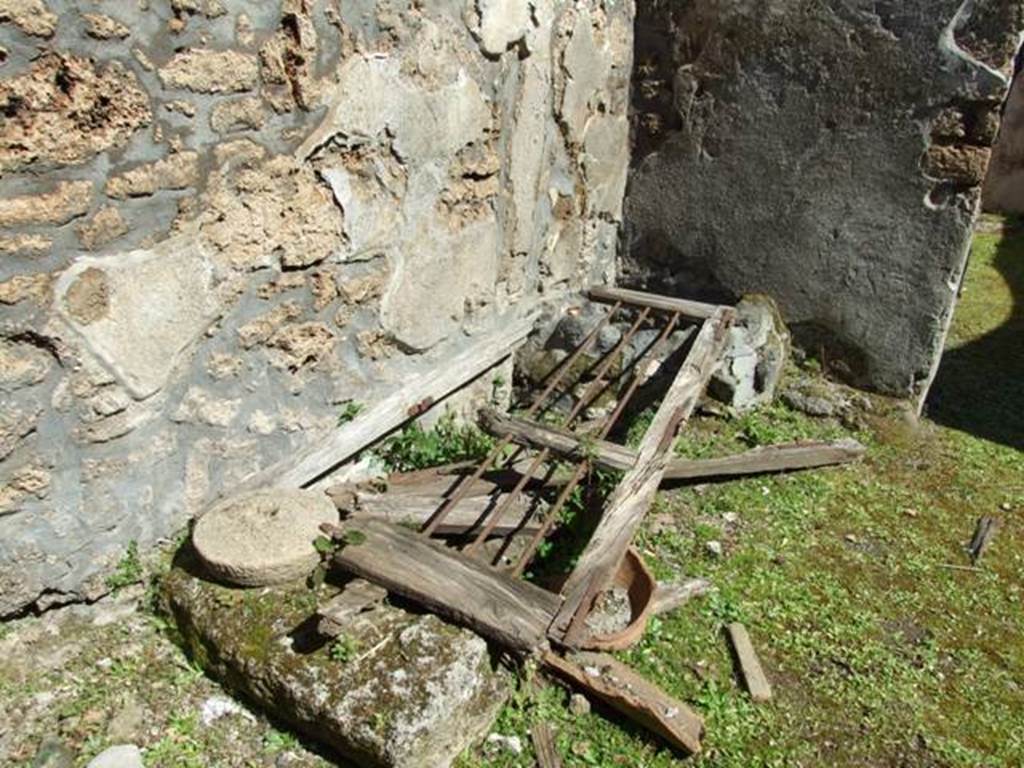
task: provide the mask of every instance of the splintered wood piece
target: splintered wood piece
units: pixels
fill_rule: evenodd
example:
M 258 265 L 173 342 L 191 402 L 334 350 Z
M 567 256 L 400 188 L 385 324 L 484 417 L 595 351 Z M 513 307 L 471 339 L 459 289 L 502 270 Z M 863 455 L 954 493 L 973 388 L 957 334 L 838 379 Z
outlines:
M 413 493 L 399 487 L 391 487 L 384 493 L 345 486 L 333 486 L 328 492 L 342 513 L 348 516 L 378 519 L 397 525 L 419 527 L 434 515 L 445 499 L 441 495 Z M 504 502 L 504 496 L 477 495 L 467 497 L 451 511 L 443 523 L 433 532 L 439 536 L 463 536 L 475 533 L 479 528 L 482 520 Z M 490 535 L 502 537 L 515 533 L 531 533 L 537 530 L 539 523 L 523 520 L 530 510 L 532 502 L 528 497 L 518 497 L 504 512 Z
M 762 702 L 769 701 L 772 697 L 772 691 L 770 683 L 764 671 L 745 627 L 739 623 L 731 623 L 728 627 L 728 632 L 744 681 L 752 700 L 756 702 Z
M 712 317 L 720 307 L 716 305 L 626 289 L 605 287 L 593 287 L 588 290 L 588 297 L 593 300 L 605 303 L 621 302 L 627 304 L 678 313 L 688 318 L 702 320 Z
M 975 531 L 971 542 L 968 547 L 968 551 L 972 564 L 976 565 L 992 542 L 996 535 L 1000 526 L 1000 521 L 996 518 L 988 516 L 984 516 L 978 519 Z
M 807 469 L 845 463 L 855 461 L 864 455 L 866 448 L 854 439 L 844 439 L 833 442 L 814 442 L 783 444 L 758 448 L 737 455 L 718 458 L 693 460 L 680 458 L 671 460 L 664 474 L 665 480 L 673 480 L 736 476 Z
M 538 768 L 561 768 L 562 764 L 556 748 L 553 731 L 547 722 L 538 722 L 531 727 L 531 737 L 537 761 Z
M 719 362 L 735 312 L 723 306 L 704 324 L 657 411 L 637 451 L 637 463 L 623 477 L 610 496 L 598 525 L 562 590 L 565 600 L 552 627 L 552 639 L 570 647 L 574 646 L 584 629 L 584 619 L 593 601 L 612 579 L 634 535 L 656 495 L 668 462 L 670 450 L 679 428 L 690 416 Z
M 373 519 L 353 519 L 344 523 L 336 536 L 348 541 L 333 558 L 333 563 L 341 569 L 379 585 L 510 649 L 529 652 L 545 644 L 545 634 L 562 600 L 558 595 L 521 580 L 507 576 L 479 561 L 448 548 L 411 530 Z
M 320 635 L 335 637 L 345 632 L 350 625 L 354 617 L 369 610 L 386 598 L 387 590 L 362 579 L 354 579 L 344 585 L 341 592 L 319 607 L 317 611 L 319 618 L 317 629 Z
M 498 437 L 507 437 L 522 445 L 534 448 L 545 448 L 558 455 L 578 461 L 588 459 L 603 468 L 624 471 L 634 466 L 637 458 L 636 452 L 626 447 L 607 441 L 595 439 L 590 441 L 566 430 L 504 415 L 492 409 L 483 409 L 480 414 L 480 422 L 483 429 Z
M 657 615 L 674 611 L 694 598 L 708 593 L 712 588 L 711 582 L 697 578 L 678 582 L 658 582 L 653 598 L 651 610 L 653 614 Z
M 673 747 L 692 754 L 700 753 L 704 720 L 684 703 L 670 696 L 613 657 L 602 653 L 580 652 L 566 659 L 550 651 L 543 654 L 543 664 L 548 671 L 611 707 L 635 723 L 663 738 Z
M 408 376 L 396 390 L 332 433 L 305 448 L 292 453 L 284 460 L 251 476 L 241 484 L 243 489 L 266 486 L 293 488 L 305 486 L 317 481 L 341 463 L 421 412 L 477 378 L 506 358 L 533 328 L 535 316 L 503 323 L 498 329 L 479 337 L 465 350 L 416 375 Z

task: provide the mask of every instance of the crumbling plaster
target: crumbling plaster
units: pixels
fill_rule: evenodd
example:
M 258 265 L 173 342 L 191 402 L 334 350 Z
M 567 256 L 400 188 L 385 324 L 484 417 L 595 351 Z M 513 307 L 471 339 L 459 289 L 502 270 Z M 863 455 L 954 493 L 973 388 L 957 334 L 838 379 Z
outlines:
M 441 364 L 476 332 L 586 283 L 613 279 L 628 151 L 625 143 L 633 11 L 629 2 L 395 2 L 159 0 L 138 4 L 60 0 L 7 0 L 0 6 L 0 361 L 0 616 L 98 595 L 130 540 L 144 547 L 175 533 L 214 496 L 335 427 L 344 401 L 372 402 L 400 384 L 405 373 L 421 364 Z

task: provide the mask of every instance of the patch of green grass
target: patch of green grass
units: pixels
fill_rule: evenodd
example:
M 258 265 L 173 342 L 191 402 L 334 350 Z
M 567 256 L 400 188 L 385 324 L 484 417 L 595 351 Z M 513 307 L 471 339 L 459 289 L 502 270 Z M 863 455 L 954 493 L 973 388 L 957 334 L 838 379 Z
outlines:
M 137 542 L 133 540 L 128 545 L 124 554 L 115 568 L 114 572 L 107 577 L 106 584 L 111 590 L 117 590 L 143 581 L 144 571 L 139 555 Z
M 365 408 L 364 404 L 353 400 L 349 400 L 343 403 L 338 418 L 337 425 L 340 426 L 348 423 L 354 420 Z
M 331 643 L 328 650 L 328 654 L 332 660 L 341 663 L 347 663 L 355 658 L 360 649 L 360 644 L 356 639 L 346 634 L 342 634 Z
M 482 459 L 494 446 L 493 439 L 473 424 L 458 423 L 453 413 L 448 412 L 431 428 L 425 429 L 418 423 L 413 423 L 386 441 L 376 452 L 390 471 L 410 471 L 464 461 Z
M 983 429 L 990 412 L 950 427 L 909 423 L 890 402 L 876 397 L 857 438 L 869 448 L 865 460 L 849 466 L 663 490 L 637 541 L 657 578 L 705 577 L 717 588 L 713 594 L 652 620 L 641 643 L 619 656 L 642 674 L 701 713 L 707 722 L 703 753 L 685 763 L 696 768 L 747 768 L 751 766 L 934 766 L 968 768 L 1024 765 L 1024 499 L 1024 455 L 1013 442 Z M 495 730 L 529 742 L 529 727 L 540 719 L 553 724 L 563 765 L 670 767 L 681 760 L 649 734 L 604 711 L 573 718 L 563 689 L 525 685 L 500 716 Z M 813 419 L 778 405 L 737 419 L 695 418 L 675 448 L 682 456 L 722 456 L 775 442 L 834 438 L 851 433 L 834 419 Z M 1006 327 L 1011 292 L 971 288 L 994 280 L 993 270 L 1024 272 L 1024 240 L 1017 266 L 998 265 L 981 238 L 951 341 L 962 346 Z M 768 704 L 753 705 L 738 679 L 723 627 L 732 620 L 745 622 L 773 684 L 776 698 Z M 967 564 L 963 549 L 980 514 L 999 514 L 1004 524 L 979 573 L 951 570 L 944 564 Z M 535 758 L 528 747 L 521 756 L 477 750 L 460 759 L 461 768 L 532 766 Z M 725 557 L 709 557 L 702 546 L 713 536 L 727 543 Z M 960 406 L 967 412 L 985 410 L 980 388 Z M 1000 409 L 1022 408 L 1010 385 Z M 1005 262 L 1008 245 L 993 246 Z M 633 428 L 638 435 L 647 427 L 641 418 Z M 734 524 L 724 523 L 726 512 L 738 516 Z M 977 309 L 973 300 L 999 305 Z

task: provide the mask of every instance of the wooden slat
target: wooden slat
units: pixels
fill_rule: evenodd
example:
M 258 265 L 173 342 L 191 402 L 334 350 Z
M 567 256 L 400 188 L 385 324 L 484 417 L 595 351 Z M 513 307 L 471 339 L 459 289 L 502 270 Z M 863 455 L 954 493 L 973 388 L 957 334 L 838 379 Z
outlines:
M 537 762 L 538 768 L 561 768 L 562 764 L 557 751 L 553 732 L 549 724 L 545 722 L 537 722 L 531 729 L 531 737 Z
M 354 579 L 344 585 L 340 593 L 322 605 L 318 606 L 317 613 L 319 620 L 317 629 L 320 634 L 329 637 L 335 637 L 345 632 L 350 626 L 354 618 L 381 602 L 388 595 L 385 589 L 362 579 Z
M 565 659 L 551 651 L 543 655 L 544 667 L 550 672 L 610 706 L 635 723 L 660 736 L 675 748 L 693 754 L 700 753 L 703 720 L 684 703 L 672 697 L 609 655 L 597 653 L 579 653 Z
M 728 626 L 728 631 L 745 684 L 753 701 L 758 702 L 765 702 L 772 698 L 771 686 L 755 651 L 746 628 L 741 623 L 733 623 Z
M 670 458 L 664 473 L 664 479 L 693 479 L 738 476 L 805 469 L 851 462 L 863 456 L 866 449 L 856 440 L 844 439 L 833 442 L 804 442 L 761 447 L 733 456 L 705 459 Z M 502 437 L 507 436 L 522 445 L 535 448 L 546 448 L 561 456 L 576 460 L 588 459 L 601 468 L 623 471 L 633 468 L 637 459 L 636 451 L 621 445 L 603 440 L 586 441 L 570 431 L 511 417 L 485 408 L 480 415 L 481 426 L 490 433 Z
M 588 297 L 593 300 L 605 303 L 621 302 L 626 304 L 679 313 L 685 317 L 702 320 L 711 318 L 721 307 L 717 305 L 687 300 L 661 295 L 626 289 L 594 286 L 588 290 Z
M 711 591 L 712 587 L 711 583 L 704 579 L 697 578 L 679 582 L 658 582 L 652 601 L 651 612 L 656 615 L 671 612 L 686 604 L 692 599 L 706 594 Z
M 443 501 L 441 497 L 433 495 L 424 496 L 408 494 L 356 492 L 357 508 L 351 516 L 382 520 L 394 525 L 404 525 L 418 529 L 435 514 Z M 476 532 L 487 515 L 503 504 L 504 497 L 477 496 L 465 498 L 453 508 L 443 523 L 435 529 L 434 534 L 441 537 L 466 536 Z M 491 532 L 492 536 L 502 537 L 514 533 L 531 533 L 537 530 L 539 523 L 535 521 L 524 521 L 524 517 L 529 513 L 532 501 L 528 496 L 518 496 L 505 510 Z
M 629 448 L 604 440 L 581 441 L 579 437 L 570 431 L 504 415 L 492 409 L 483 409 L 480 414 L 480 424 L 485 430 L 498 437 L 508 437 L 522 445 L 535 448 L 546 448 L 560 456 L 576 460 L 590 459 L 603 468 L 624 471 L 629 469 L 636 463 L 637 453 Z
M 358 519 L 343 523 L 346 540 L 359 542 L 347 544 L 333 558 L 334 564 L 343 570 L 377 584 L 510 649 L 528 652 L 545 645 L 545 633 L 561 602 L 558 595 L 528 583 L 502 574 L 481 562 L 445 547 L 413 531 L 376 520 Z
M 426 408 L 466 385 L 505 359 L 533 328 L 535 317 L 503 323 L 498 329 L 476 339 L 467 349 L 419 374 L 407 377 L 396 390 L 332 433 L 274 465 L 246 479 L 237 490 L 260 487 L 296 488 L 309 485 L 367 446 L 403 424 Z
M 671 447 L 679 428 L 690 416 L 719 361 L 734 314 L 730 308 L 720 308 L 703 326 L 657 411 L 639 447 L 637 464 L 626 473 L 609 498 L 600 522 L 562 590 L 566 599 L 552 628 L 552 639 L 572 646 L 577 627 L 582 629 L 582 620 L 596 595 L 609 583 L 657 492 L 667 464 Z M 578 611 L 581 616 L 572 623 Z
M 758 448 L 737 455 L 718 458 L 693 460 L 677 458 L 670 461 L 663 476 L 667 480 L 673 480 L 736 476 L 807 469 L 845 463 L 857 460 L 864 455 L 866 448 L 856 440 L 845 439 L 834 442 L 816 442 L 785 444 Z

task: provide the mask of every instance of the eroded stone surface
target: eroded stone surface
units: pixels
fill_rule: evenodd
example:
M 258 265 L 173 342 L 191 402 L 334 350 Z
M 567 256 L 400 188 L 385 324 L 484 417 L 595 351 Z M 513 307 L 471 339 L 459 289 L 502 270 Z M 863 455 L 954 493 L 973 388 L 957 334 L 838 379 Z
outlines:
M 480 42 L 481 48 L 487 55 L 498 56 L 523 39 L 531 27 L 531 17 L 532 3 L 521 0 L 476 0 L 476 11 L 478 23 L 474 31 Z
M 211 266 L 194 244 L 186 239 L 170 240 L 151 250 L 141 250 L 105 257 L 83 257 L 61 276 L 57 285 L 57 309 L 80 335 L 88 347 L 110 367 L 134 396 L 145 399 L 163 386 L 178 360 L 218 313 L 219 303 L 213 290 Z M 84 278 L 97 290 L 102 284 L 102 301 L 89 289 L 76 303 L 72 297 Z M 95 305 L 105 307 L 102 313 L 91 308 Z M 76 306 L 89 308 L 84 315 Z
M 0 82 L 0 109 L 6 117 L 0 127 L 0 172 L 47 166 L 79 163 L 100 152 L 124 144 L 135 131 L 149 123 L 151 119 L 149 100 L 135 76 L 121 63 L 112 61 L 99 65 L 85 57 L 51 52 L 43 55 L 25 72 Z
M 310 592 L 303 582 L 262 590 L 231 590 L 200 580 L 179 566 L 166 580 L 166 596 L 192 653 L 211 674 L 303 732 L 338 751 L 339 756 L 358 765 L 403 768 L 445 768 L 466 747 L 485 736 L 507 694 L 506 681 L 495 668 L 485 642 L 472 633 L 447 625 L 432 615 L 414 616 L 386 604 L 356 618 L 345 634 L 358 651 L 348 663 L 330 659 L 328 643 L 293 632 L 313 613 L 316 601 L 329 599 L 331 591 Z
M 102 246 L 114 240 L 128 232 L 128 226 L 118 208 L 111 206 L 104 206 L 87 222 L 78 225 L 78 234 L 83 247 L 89 250 Z

